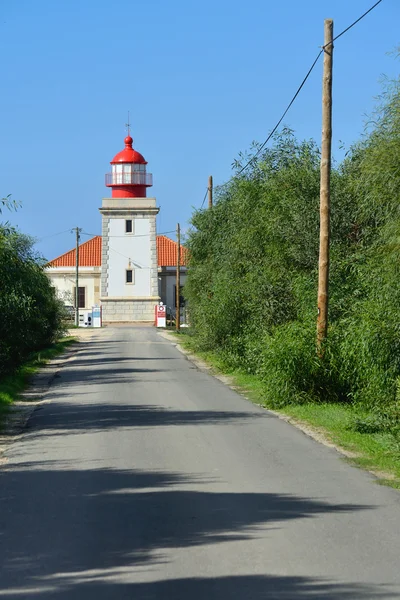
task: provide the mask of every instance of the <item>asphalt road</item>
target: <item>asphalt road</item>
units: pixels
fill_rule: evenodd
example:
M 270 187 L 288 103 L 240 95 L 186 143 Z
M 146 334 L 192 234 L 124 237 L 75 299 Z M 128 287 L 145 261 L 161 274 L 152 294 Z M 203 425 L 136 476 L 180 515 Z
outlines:
M 173 345 L 151 328 L 109 328 L 100 331 L 62 370 L 48 396 L 49 401 L 33 413 L 24 435 L 8 447 L 6 464 L 0 468 L 0 597 L 14 599 L 94 599 L 242 600 L 316 598 L 332 600 L 400 598 L 400 492 L 376 485 L 372 476 L 346 464 L 335 451 L 318 444 L 293 427 L 253 405 L 188 361 Z

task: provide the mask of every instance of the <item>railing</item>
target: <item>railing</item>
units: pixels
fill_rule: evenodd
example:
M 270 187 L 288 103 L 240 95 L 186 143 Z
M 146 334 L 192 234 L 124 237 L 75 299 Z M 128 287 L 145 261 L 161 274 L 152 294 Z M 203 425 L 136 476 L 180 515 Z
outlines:
M 105 177 L 105 182 L 106 186 L 121 185 L 134 185 L 153 186 L 153 177 L 151 173 L 138 172 L 134 172 L 130 173 L 107 173 Z

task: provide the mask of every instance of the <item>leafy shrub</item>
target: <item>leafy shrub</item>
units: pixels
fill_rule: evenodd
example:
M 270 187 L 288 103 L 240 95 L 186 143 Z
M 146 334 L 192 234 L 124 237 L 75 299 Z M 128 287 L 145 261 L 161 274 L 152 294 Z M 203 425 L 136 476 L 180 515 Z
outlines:
M 16 369 L 29 354 L 46 346 L 56 338 L 62 329 L 62 307 L 56 297 L 55 293 L 43 268 L 43 261 L 34 253 L 32 240 L 27 236 L 21 234 L 9 227 L 1 226 L 0 231 L 0 341 L 0 377 Z
M 319 217 L 319 150 L 313 141 L 298 142 L 288 128 L 275 135 L 273 146 L 263 151 L 248 169 L 217 190 L 214 209 L 194 212 L 192 222 L 195 229 L 189 234 L 190 267 L 185 293 L 188 300 L 195 338 L 200 348 L 216 350 L 229 365 L 257 375 L 263 381 L 267 402 L 273 406 L 312 401 L 352 402 L 366 411 L 366 416 L 353 424 L 357 431 L 399 431 L 400 361 L 400 192 L 400 86 L 398 80 L 387 87 L 374 119 L 374 129 L 352 148 L 341 165 L 333 169 L 331 192 L 332 217 L 329 323 L 328 339 L 321 358 L 316 357 L 315 342 Z M 241 154 L 235 165 L 239 170 L 247 157 Z

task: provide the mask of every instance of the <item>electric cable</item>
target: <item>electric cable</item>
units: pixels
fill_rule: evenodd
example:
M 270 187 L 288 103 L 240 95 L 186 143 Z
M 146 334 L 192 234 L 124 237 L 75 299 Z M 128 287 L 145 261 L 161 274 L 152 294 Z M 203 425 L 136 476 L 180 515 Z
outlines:
M 250 158 L 246 164 L 237 172 L 235 176 L 239 175 L 248 168 L 248 167 L 257 157 L 269 141 L 278 128 L 284 118 L 293 104 L 311 74 L 321 55 L 324 51 L 327 45 L 326 46 L 322 46 L 306 75 L 280 118 L 270 133 L 254 155 Z M 329 45 L 338 39 L 346 33 L 358 23 L 384 0 L 378 0 L 377 2 L 346 28 L 333 38 Z M 203 207 L 207 193 L 207 191 L 201 206 L 200 211 Z
M 202 203 L 200 211 L 202 209 L 208 193 L 208 187 L 207 189 Z
M 41 242 L 42 240 L 57 236 L 68 232 L 71 232 L 71 228 L 68 229 L 57 233 L 56 233 L 45 236 L 42 237 L 37 239 L 36 243 Z
M 253 156 L 236 174 L 236 176 L 240 175 L 257 157 L 271 138 L 276 131 L 291 107 L 299 94 L 317 63 L 320 57 L 323 52 L 322 48 L 318 53 L 316 57 L 303 80 L 280 118 L 266 139 Z
M 114 252 L 122 256 L 127 259 L 131 262 L 136 266 L 137 266 L 142 270 L 150 270 L 150 267 L 145 267 L 140 263 L 136 261 L 134 261 L 131 257 L 127 256 L 120 252 L 109 246 L 108 247 L 109 249 Z
M 149 237 L 153 234 L 141 234 L 137 235 L 131 235 L 132 238 L 147 237 Z M 164 232 L 156 233 L 156 236 L 164 235 L 172 233 L 175 233 L 175 230 L 171 230 Z M 90 233 L 86 232 L 81 232 L 81 235 L 94 236 L 100 236 L 101 234 Z M 120 235 L 122 236 L 114 235 L 109 235 L 108 238 L 124 238 L 129 237 L 126 235 Z
M 335 41 L 346 33 L 359 22 L 367 15 L 377 6 L 383 1 L 379 0 L 372 6 L 363 14 L 350 25 L 341 32 L 336 36 L 335 36 L 330 44 L 327 44 L 327 46 L 334 42 Z

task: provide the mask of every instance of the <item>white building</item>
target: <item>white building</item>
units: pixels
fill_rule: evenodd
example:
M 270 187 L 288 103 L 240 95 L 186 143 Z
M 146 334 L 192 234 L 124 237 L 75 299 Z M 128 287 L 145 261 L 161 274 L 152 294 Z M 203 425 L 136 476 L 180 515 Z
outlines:
M 79 309 L 83 312 L 98 304 L 102 306 L 103 323 L 132 322 L 153 322 L 155 307 L 161 300 L 171 313 L 175 315 L 176 297 L 176 265 L 177 243 L 165 236 L 156 234 L 156 217 L 159 211 L 155 198 L 147 198 L 146 189 L 152 185 L 152 175 L 146 172 L 147 163 L 142 155 L 132 148 L 133 141 L 129 134 L 125 139 L 125 148 L 111 160 L 112 172 L 106 175 L 106 186 L 112 189 L 112 198 L 103 198 L 100 210 L 102 217 L 102 236 L 95 236 L 79 246 Z M 75 285 L 76 251 L 72 249 L 47 264 L 47 273 L 65 304 L 75 306 Z M 186 249 L 181 246 L 181 287 L 186 279 Z

